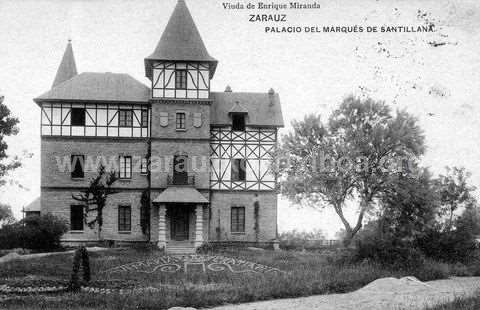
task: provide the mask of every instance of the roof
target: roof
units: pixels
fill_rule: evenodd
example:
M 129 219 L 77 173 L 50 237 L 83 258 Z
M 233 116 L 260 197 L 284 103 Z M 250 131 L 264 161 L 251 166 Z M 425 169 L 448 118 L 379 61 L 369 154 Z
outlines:
M 211 125 L 226 125 L 231 124 L 231 120 L 229 114 L 240 109 L 247 112 L 246 125 L 255 126 L 265 126 L 282 127 L 284 126 L 279 95 L 273 92 L 265 93 L 230 92 L 229 92 L 211 92 L 211 97 L 213 100 L 211 107 Z
M 68 80 L 77 75 L 77 70 L 73 52 L 71 41 L 69 40 L 61 62 L 56 74 L 52 87 L 52 88 L 61 83 Z
M 49 91 L 34 99 L 37 103 L 42 101 L 55 100 L 70 100 L 79 101 L 83 100 L 92 101 L 109 101 L 132 102 L 148 102 L 150 95 L 150 88 L 127 74 L 111 73 L 102 73 L 84 72 L 54 87 Z
M 169 187 L 164 190 L 159 196 L 152 201 L 155 203 L 208 203 L 208 201 L 199 191 L 192 187 L 184 186 L 178 186 L 176 187 Z
M 147 63 L 149 60 L 196 61 L 212 62 L 211 75 L 212 78 L 218 61 L 209 54 L 184 0 L 178 0 L 177 4 L 159 41 L 153 53 L 145 59 Z
M 41 211 L 41 206 L 40 197 L 37 197 L 36 199 L 31 202 L 31 203 L 24 207 L 24 212 Z
M 238 101 L 236 101 L 229 111 L 229 114 L 237 113 L 244 114 L 248 114 L 248 110 Z

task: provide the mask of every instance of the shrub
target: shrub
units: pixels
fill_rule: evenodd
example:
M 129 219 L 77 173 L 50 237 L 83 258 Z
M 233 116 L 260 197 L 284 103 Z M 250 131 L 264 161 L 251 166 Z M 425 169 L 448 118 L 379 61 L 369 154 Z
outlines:
M 9 225 L 3 226 L 0 230 L 0 247 L 4 249 L 8 249 L 25 247 L 34 250 L 52 250 L 60 248 L 60 239 L 63 234 L 68 231 L 68 227 L 65 221 L 50 214 L 45 215 L 29 217 L 19 222 Z
M 300 231 L 295 230 L 284 232 L 279 235 L 279 245 L 281 249 L 288 250 L 302 250 L 308 248 L 320 248 L 323 246 L 325 238 L 323 231 L 317 229 L 310 232 Z
M 424 255 L 420 250 L 413 246 L 411 242 L 389 238 L 383 238 L 372 236 L 357 241 L 357 247 L 356 259 L 360 261 L 367 260 L 371 260 L 385 265 L 389 265 L 403 269 L 412 269 L 424 263 Z
M 199 254 L 209 254 L 215 250 L 215 246 L 212 243 L 206 242 L 201 245 L 201 246 L 196 249 L 196 253 Z
M 474 236 L 460 229 L 449 231 L 441 231 L 437 229 L 435 230 L 432 229 L 422 238 L 418 240 L 418 245 L 425 255 L 431 258 L 451 262 L 456 262 L 469 263 L 473 258 L 477 247 Z
M 448 264 L 435 261 L 427 259 L 420 265 L 414 267 L 413 275 L 422 281 L 429 281 L 439 279 L 444 279 L 451 275 L 451 269 Z
M 81 247 L 76 250 L 74 255 L 72 272 L 70 284 L 70 290 L 77 292 L 81 289 L 81 284 L 79 278 L 80 265 L 82 267 L 83 273 L 83 282 L 89 282 L 91 278 L 90 272 L 90 268 L 88 252 L 85 247 Z

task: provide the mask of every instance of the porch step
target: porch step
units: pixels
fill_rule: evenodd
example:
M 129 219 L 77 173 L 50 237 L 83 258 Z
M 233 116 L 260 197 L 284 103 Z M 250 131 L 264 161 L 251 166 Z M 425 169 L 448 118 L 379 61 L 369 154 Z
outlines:
M 166 247 L 166 254 L 174 255 L 181 254 L 194 254 L 196 253 L 195 248 L 192 243 L 187 242 L 180 242 L 178 243 L 168 243 Z

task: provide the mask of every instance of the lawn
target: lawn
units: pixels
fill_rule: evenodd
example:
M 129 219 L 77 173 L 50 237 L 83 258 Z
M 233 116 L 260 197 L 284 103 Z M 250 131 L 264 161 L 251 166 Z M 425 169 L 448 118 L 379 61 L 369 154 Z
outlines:
M 476 310 L 480 309 L 480 291 L 476 296 L 468 298 L 458 298 L 451 302 L 426 309 L 427 310 Z
M 90 253 L 90 264 L 93 275 L 89 287 L 114 289 L 112 293 L 106 294 L 83 292 L 77 294 L 67 293 L 48 295 L 27 295 L 19 297 L 9 297 L 0 302 L 0 308 L 16 309 L 165 309 L 175 306 L 207 307 L 229 303 L 237 303 L 268 299 L 306 296 L 318 294 L 341 293 L 355 290 L 378 278 L 413 275 L 424 281 L 448 276 L 455 270 L 448 265 L 431 263 L 408 270 L 395 270 L 366 262 L 356 264 L 344 262 L 338 254 L 322 255 L 311 253 L 262 251 L 243 249 L 220 250 L 208 254 L 245 261 L 246 265 L 236 266 L 234 271 L 238 271 L 246 266 L 251 266 L 250 262 L 278 269 L 283 272 L 268 272 L 272 269 L 257 269 L 262 272 L 234 272 L 226 268 L 211 268 L 204 271 L 194 266 L 187 272 L 181 270 L 174 272 L 165 272 L 160 269 L 155 271 L 147 262 L 164 257 L 160 251 L 146 249 L 112 249 L 107 251 Z M 5 284 L 12 286 L 47 285 L 66 284 L 70 277 L 72 266 L 72 254 L 64 254 L 31 260 L 10 262 L 0 265 L 0 285 Z M 113 268 L 130 263 L 129 267 L 116 272 L 107 272 Z M 141 291 L 140 288 L 151 288 L 151 291 Z M 147 268 L 150 273 L 137 271 Z M 144 264 L 131 264 L 140 261 Z

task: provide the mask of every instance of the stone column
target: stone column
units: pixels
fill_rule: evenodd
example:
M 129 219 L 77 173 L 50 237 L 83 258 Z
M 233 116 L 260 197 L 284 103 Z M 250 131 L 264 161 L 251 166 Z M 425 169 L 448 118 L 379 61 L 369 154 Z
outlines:
M 158 241 L 157 246 L 161 249 L 166 247 L 166 205 L 164 204 L 160 204 L 159 206 L 158 219 Z
M 202 245 L 203 241 L 203 206 L 199 203 L 196 207 L 196 215 L 195 234 L 195 239 L 194 244 L 196 248 Z

